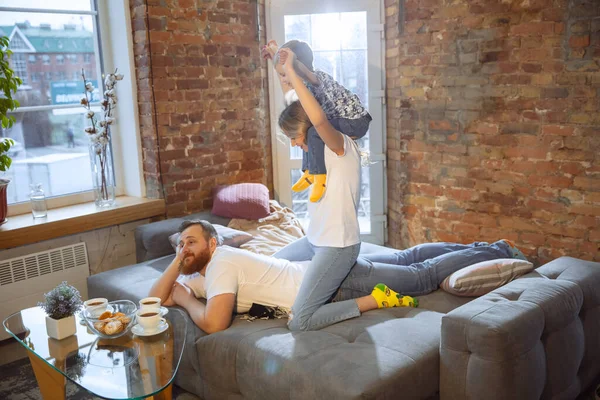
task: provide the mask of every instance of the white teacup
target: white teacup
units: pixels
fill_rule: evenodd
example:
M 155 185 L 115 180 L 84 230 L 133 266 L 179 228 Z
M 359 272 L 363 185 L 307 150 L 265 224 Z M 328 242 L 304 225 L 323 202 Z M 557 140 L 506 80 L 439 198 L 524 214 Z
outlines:
M 165 319 L 161 317 L 160 309 L 147 309 L 145 310 L 138 310 L 136 313 L 137 319 L 137 323 L 145 330 L 143 331 L 151 332 L 157 329 L 161 321 L 165 321 Z
M 83 303 L 86 310 L 89 314 L 93 316 L 97 316 L 103 313 L 107 308 L 108 304 L 108 300 L 105 298 L 94 298 L 88 300 Z
M 139 309 L 144 311 L 149 310 L 155 310 L 159 312 L 160 312 L 161 306 L 161 299 L 158 297 L 146 297 L 148 298 L 144 298 L 139 301 Z

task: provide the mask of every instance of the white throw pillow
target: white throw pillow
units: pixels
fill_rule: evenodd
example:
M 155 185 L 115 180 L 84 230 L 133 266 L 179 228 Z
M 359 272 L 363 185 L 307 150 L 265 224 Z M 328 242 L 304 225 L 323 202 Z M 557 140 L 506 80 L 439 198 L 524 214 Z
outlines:
M 249 233 L 237 230 L 220 225 L 216 224 L 213 224 L 214 228 L 215 228 L 220 239 L 219 241 L 221 245 L 225 245 L 237 248 L 251 240 L 254 237 Z M 172 247 L 176 251 L 177 246 L 179 239 L 180 232 L 177 232 L 169 236 L 169 240 Z
M 519 259 L 495 259 L 474 264 L 470 266 L 457 271 L 446 278 L 440 286 L 444 291 L 458 296 L 471 297 L 481 296 L 495 289 L 504 285 L 518 277 L 533 270 L 533 263 Z

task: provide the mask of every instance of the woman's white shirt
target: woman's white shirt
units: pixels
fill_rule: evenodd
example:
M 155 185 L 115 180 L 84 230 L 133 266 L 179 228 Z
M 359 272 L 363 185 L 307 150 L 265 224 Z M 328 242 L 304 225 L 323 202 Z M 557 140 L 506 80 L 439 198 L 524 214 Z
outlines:
M 357 214 L 360 198 L 361 176 L 361 158 L 358 145 L 346 135 L 342 135 L 344 139 L 344 155 L 338 155 L 325 145 L 325 163 L 327 171 L 326 190 L 320 201 L 307 203 L 310 218 L 307 236 L 311 244 L 318 246 L 342 248 L 354 245 L 360 242 L 360 228 Z

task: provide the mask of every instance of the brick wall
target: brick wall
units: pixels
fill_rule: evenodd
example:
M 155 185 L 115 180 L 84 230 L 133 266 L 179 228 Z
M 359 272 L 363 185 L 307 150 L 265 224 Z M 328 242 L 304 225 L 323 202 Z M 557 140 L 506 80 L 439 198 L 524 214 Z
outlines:
M 389 244 L 401 248 L 427 241 L 492 241 L 502 238 L 514 239 L 527 255 L 541 264 L 562 254 L 600 261 L 600 2 L 596 0 L 385 0 L 387 45 L 388 131 Z M 399 1 L 404 3 L 404 23 L 399 26 Z
M 266 64 L 261 59 L 257 37 L 256 2 L 248 0 L 131 0 L 131 10 L 143 155 L 144 176 L 149 197 L 165 197 L 169 217 L 210 209 L 212 202 L 212 190 L 215 185 L 243 182 L 260 182 L 272 189 L 272 176 Z M 264 27 L 264 0 L 259 0 L 261 21 Z M 264 44 L 264 32 L 259 44 Z

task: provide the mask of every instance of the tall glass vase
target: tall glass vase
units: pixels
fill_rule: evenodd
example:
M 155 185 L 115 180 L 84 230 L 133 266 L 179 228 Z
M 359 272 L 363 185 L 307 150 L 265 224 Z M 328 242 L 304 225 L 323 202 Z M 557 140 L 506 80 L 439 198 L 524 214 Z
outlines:
M 96 207 L 105 208 L 114 206 L 115 202 L 115 181 L 113 167 L 113 162 L 111 148 L 110 144 L 91 143 L 89 147 L 93 187 Z

